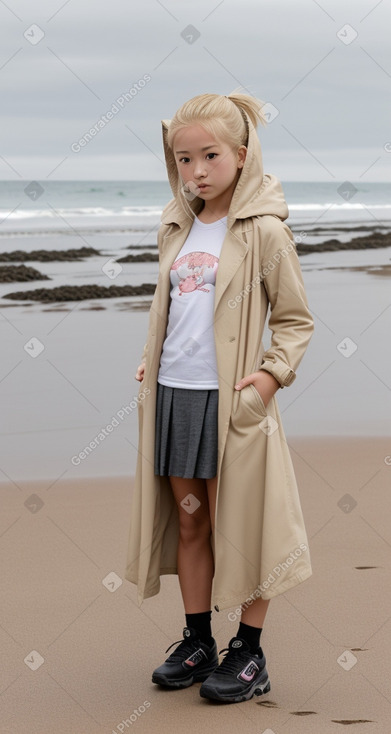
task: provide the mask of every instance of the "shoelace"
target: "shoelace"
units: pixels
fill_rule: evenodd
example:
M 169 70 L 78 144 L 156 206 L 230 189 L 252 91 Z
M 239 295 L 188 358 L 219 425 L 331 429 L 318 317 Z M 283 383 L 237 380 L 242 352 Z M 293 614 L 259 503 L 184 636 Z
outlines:
M 245 664 L 248 660 L 248 655 L 243 651 L 238 651 L 227 648 L 225 648 L 218 652 L 219 654 L 226 653 L 224 659 L 216 671 L 220 675 L 230 675 L 237 672 L 238 663 L 242 663 Z
M 187 649 L 191 652 L 198 648 L 193 640 L 183 639 L 172 643 L 166 651 L 166 653 L 175 645 L 181 644 L 170 656 L 171 660 L 179 659 L 181 653 Z

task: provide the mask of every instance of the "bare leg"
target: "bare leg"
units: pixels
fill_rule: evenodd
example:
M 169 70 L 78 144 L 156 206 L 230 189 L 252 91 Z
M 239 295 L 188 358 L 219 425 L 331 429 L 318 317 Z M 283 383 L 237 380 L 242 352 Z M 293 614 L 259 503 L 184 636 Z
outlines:
M 169 476 L 170 482 L 178 509 L 179 517 L 178 572 L 181 591 L 186 614 L 193 614 L 210 610 L 211 606 L 211 591 L 214 568 L 214 563 L 211 542 L 211 526 L 207 486 L 206 484 L 209 480 L 195 478 L 191 479 Z M 201 504 L 195 509 L 196 502 L 190 498 L 186 499 L 190 493 Z M 184 499 L 186 504 L 182 507 L 181 503 Z
M 211 530 L 214 525 L 216 500 L 217 478 L 209 479 L 188 479 L 170 476 L 170 482 L 178 508 L 180 524 L 180 532 L 178 548 L 178 572 L 180 585 L 186 613 L 195 613 L 209 610 L 211 603 L 211 591 L 214 568 L 213 556 L 211 542 Z M 252 604 L 242 609 L 241 622 L 262 629 L 270 600 L 256 599 Z M 189 512 L 192 508 L 192 502 L 187 510 L 180 504 L 191 493 L 201 504 L 195 511 Z

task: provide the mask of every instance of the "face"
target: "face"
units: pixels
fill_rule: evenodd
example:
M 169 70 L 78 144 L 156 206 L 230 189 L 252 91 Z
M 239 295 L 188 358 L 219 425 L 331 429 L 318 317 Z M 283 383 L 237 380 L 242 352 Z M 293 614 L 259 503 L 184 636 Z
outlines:
M 226 142 L 217 139 L 200 125 L 196 124 L 184 127 L 177 132 L 174 139 L 173 150 L 179 174 L 183 182 L 189 187 L 191 192 L 205 201 L 210 203 L 214 202 L 218 205 L 228 205 L 231 198 L 246 157 L 246 147 L 241 145 L 236 153 Z

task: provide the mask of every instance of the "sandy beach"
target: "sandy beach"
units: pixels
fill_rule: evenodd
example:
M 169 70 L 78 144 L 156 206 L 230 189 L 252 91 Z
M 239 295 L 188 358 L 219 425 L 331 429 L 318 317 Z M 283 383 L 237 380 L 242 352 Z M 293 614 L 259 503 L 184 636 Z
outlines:
M 390 536 L 388 504 L 391 443 L 390 438 L 290 438 L 289 444 L 298 481 L 308 531 L 314 576 L 291 591 L 272 600 L 262 635 L 272 689 L 264 698 L 224 707 L 199 698 L 199 683 L 187 690 L 171 692 L 160 689 L 151 683 L 151 672 L 164 658 L 166 647 L 181 637 L 184 620 L 177 576 L 163 576 L 161 593 L 138 607 L 135 587 L 123 578 L 132 486 L 131 477 L 4 483 L 0 485 L 2 511 L 0 536 L 3 580 L 1 638 L 3 654 L 1 681 L 2 703 L 2 732 L 20 734 L 109 734 L 132 730 L 149 734 L 161 732 L 239 731 L 245 734 L 325 734 L 344 731 L 377 734 L 387 734 L 391 715 L 391 694 L 389 672 L 390 643 Z M 213 630 L 220 650 L 236 632 L 235 609 L 213 614 Z

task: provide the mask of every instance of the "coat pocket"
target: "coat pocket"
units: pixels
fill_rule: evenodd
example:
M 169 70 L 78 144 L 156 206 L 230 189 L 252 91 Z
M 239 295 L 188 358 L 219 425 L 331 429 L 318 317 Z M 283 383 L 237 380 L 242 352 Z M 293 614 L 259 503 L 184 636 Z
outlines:
M 263 417 L 267 415 L 267 410 L 262 398 L 258 391 L 254 385 L 254 384 L 250 383 L 249 387 L 250 387 L 254 395 L 255 400 L 258 408 L 258 411 L 262 413 Z
M 238 391 L 236 399 L 236 408 L 231 418 L 234 426 L 238 431 L 247 431 L 252 428 L 258 428 L 259 423 L 262 419 L 266 418 L 268 414 L 262 399 L 255 387 L 251 384 Z

